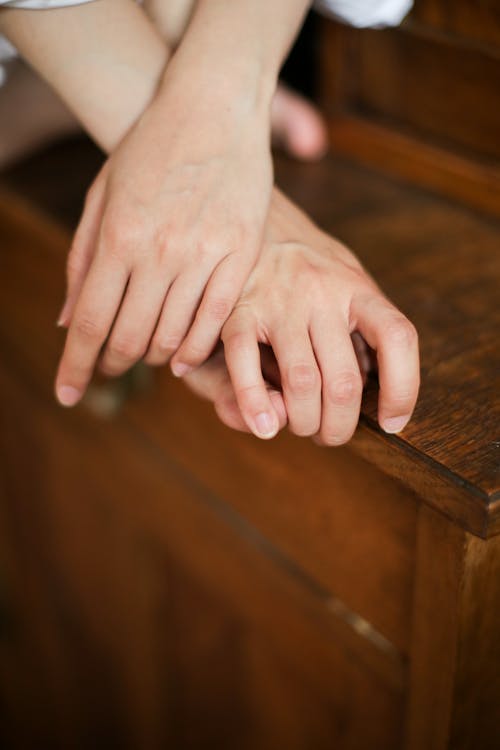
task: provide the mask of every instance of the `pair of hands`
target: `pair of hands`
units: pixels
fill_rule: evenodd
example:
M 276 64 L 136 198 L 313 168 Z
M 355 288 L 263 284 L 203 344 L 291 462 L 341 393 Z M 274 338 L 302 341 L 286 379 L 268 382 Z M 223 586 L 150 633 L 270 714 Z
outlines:
M 150 364 L 164 364 L 171 358 L 172 371 L 215 401 L 222 420 L 239 429 L 247 428 L 262 439 L 272 437 L 287 422 L 296 435 L 315 435 L 326 445 L 339 445 L 350 439 L 358 420 L 366 357 L 363 341 L 377 353 L 380 385 L 379 422 L 387 432 L 400 432 L 412 414 L 418 390 L 418 344 L 414 327 L 384 296 L 350 251 L 318 229 L 272 185 L 272 170 L 266 125 L 237 104 L 229 117 L 214 119 L 213 114 L 171 104 L 155 100 L 111 155 L 90 190 L 68 260 L 68 295 L 59 324 L 70 326 L 56 381 L 56 394 L 63 405 L 73 405 L 82 397 L 97 362 L 105 373 L 117 376 L 143 357 Z M 280 389 L 268 387 L 271 376 L 264 380 L 259 343 L 271 347 L 278 364 Z M 226 366 L 218 353 L 198 374 L 194 371 L 208 359 L 221 338 Z M 224 396 L 212 394 L 215 375 L 224 385 Z M 199 131 L 199 122 L 207 122 L 204 132 Z

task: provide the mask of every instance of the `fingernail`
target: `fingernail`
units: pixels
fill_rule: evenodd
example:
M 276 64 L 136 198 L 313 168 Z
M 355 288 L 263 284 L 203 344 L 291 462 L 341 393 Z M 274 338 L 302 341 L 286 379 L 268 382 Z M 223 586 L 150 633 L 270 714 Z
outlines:
M 184 363 L 176 362 L 171 365 L 171 370 L 174 376 L 179 378 L 184 376 L 193 370 L 194 368 Z
M 277 431 L 275 426 L 274 421 L 269 413 L 263 412 L 256 415 L 255 420 L 255 424 L 257 436 L 263 438 L 270 438 L 274 436 Z
M 382 425 L 385 432 L 388 433 L 393 434 L 401 432 L 408 422 L 411 415 L 404 416 L 385 419 Z
M 67 318 L 69 306 L 69 302 L 70 301 L 66 300 L 65 301 L 57 319 L 56 325 L 59 327 L 65 326 L 68 323 Z
M 57 388 L 57 397 L 62 406 L 70 407 L 76 404 L 80 399 L 81 395 L 81 391 L 76 388 L 69 386 L 62 385 Z

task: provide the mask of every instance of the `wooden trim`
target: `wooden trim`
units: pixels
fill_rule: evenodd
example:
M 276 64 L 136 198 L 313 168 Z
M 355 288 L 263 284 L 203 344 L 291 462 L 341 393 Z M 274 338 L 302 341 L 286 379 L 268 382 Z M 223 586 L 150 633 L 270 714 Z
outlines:
M 486 542 L 461 530 L 428 507 L 422 504 L 418 520 L 409 685 L 404 750 L 470 750 L 476 748 L 495 750 L 498 746 L 498 707 L 500 703 L 500 648 L 498 620 L 500 608 L 500 536 Z
M 340 114 L 332 117 L 329 127 L 332 147 L 335 152 L 348 156 L 359 162 L 454 199 L 500 218 L 500 168 L 468 159 L 388 127 L 351 115 Z
M 458 621 L 457 614 L 463 566 L 465 533 L 428 507 L 421 505 L 417 533 L 416 562 L 410 671 L 404 750 L 448 750 L 453 704 L 454 680 L 458 646 Z
M 401 481 L 427 505 L 432 507 L 474 535 L 484 538 L 500 533 L 500 504 L 475 487 L 466 485 L 460 478 L 435 461 L 416 450 L 401 437 L 383 435 L 376 427 L 372 427 L 363 416 L 360 424 L 349 445 L 355 452 L 393 478 Z

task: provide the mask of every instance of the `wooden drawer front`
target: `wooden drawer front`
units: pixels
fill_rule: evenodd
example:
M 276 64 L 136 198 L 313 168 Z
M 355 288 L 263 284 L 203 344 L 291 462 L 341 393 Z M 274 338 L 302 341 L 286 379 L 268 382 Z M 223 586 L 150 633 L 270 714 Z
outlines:
M 233 433 L 219 423 L 210 407 L 194 398 L 181 384 L 162 371 L 152 393 L 125 411 L 133 424 L 166 459 L 175 461 L 189 475 L 194 477 L 225 503 L 227 513 L 236 510 L 241 517 L 257 527 L 291 564 L 299 567 L 320 585 L 364 618 L 404 653 L 408 645 L 415 535 L 416 501 L 398 485 L 347 449 L 332 450 L 318 448 L 308 441 L 285 434 L 270 443 L 263 443 L 250 436 Z
M 236 434 L 221 425 L 210 407 L 196 398 L 164 370 L 158 371 L 156 384 L 146 396 L 127 405 L 123 417 L 144 439 L 161 460 L 174 462 L 186 476 L 194 478 L 219 498 L 227 514 L 236 513 L 259 529 L 283 556 L 370 624 L 403 653 L 408 647 L 415 532 L 416 501 L 399 486 L 347 450 L 319 449 L 310 442 L 283 435 L 275 441 L 263 443 L 250 436 Z M 61 251 L 61 237 L 40 235 L 11 250 L 6 234 L 4 263 L 9 285 L 0 302 L 1 319 L 8 322 L 0 333 L 10 359 L 43 399 L 53 402 L 52 382 L 63 336 L 53 327 L 63 279 L 56 253 Z M 69 412 L 61 411 L 70 420 Z
M 220 506 L 160 453 L 155 453 L 121 421 L 100 423 L 83 413 L 69 413 L 34 398 L 31 390 L 1 365 L 0 386 L 7 401 L 2 416 L 2 454 L 9 468 L 6 500 L 0 510 L 3 567 L 9 574 L 5 581 L 11 633 L 0 641 L 0 690 L 6 697 L 10 731 L 16 739 L 10 746 L 78 747 L 77 739 L 93 737 L 92 746 L 267 749 L 399 748 L 405 671 L 395 654 L 386 654 L 334 616 L 316 590 L 290 572 L 240 526 L 220 512 Z M 27 444 L 33 456 L 30 473 L 21 471 Z M 17 420 L 21 411 L 31 414 L 28 422 Z
M 332 24 L 328 34 L 332 49 L 329 54 L 338 55 L 338 45 L 343 44 L 345 51 L 337 76 L 340 80 L 337 107 L 440 145 L 446 148 L 485 159 L 500 161 L 500 109 L 496 104 L 500 83 L 500 58 L 492 57 L 474 47 L 468 48 L 413 34 L 407 30 L 372 31 L 338 30 Z
M 458 35 L 469 40 L 474 40 L 500 47 L 500 6 L 497 0 L 449 0 L 416 0 L 414 9 L 411 14 L 411 20 L 421 22 L 430 27 L 454 35 Z

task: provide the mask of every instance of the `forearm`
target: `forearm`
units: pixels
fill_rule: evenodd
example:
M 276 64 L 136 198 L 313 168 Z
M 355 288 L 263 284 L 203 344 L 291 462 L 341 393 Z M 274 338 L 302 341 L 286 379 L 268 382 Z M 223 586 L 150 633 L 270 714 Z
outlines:
M 201 96 L 205 90 L 223 106 L 237 100 L 252 106 L 256 105 L 264 109 L 269 107 L 275 89 L 280 68 L 301 25 L 311 0 L 204 0 L 198 0 L 180 46 L 176 52 L 165 78 L 165 85 L 171 88 L 177 79 L 179 83 L 179 91 L 192 85 L 192 95 Z M 159 28 L 165 28 L 164 18 L 168 15 L 168 1 L 156 0 L 152 5 L 152 12 Z
M 56 91 L 66 103 L 95 141 L 107 152 L 111 151 L 147 106 L 155 93 L 169 55 L 167 46 L 142 11 L 134 3 L 123 0 L 103 0 L 79 6 L 41 11 L 35 10 L 0 10 L 0 30 L 17 48 L 21 54 Z

